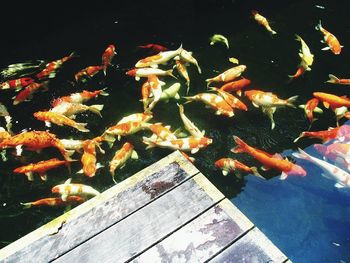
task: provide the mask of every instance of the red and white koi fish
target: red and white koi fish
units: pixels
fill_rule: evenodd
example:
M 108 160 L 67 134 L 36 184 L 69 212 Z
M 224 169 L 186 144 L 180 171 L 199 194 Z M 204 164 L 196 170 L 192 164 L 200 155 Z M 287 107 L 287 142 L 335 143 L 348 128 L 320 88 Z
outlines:
M 176 78 L 173 74 L 172 71 L 172 69 L 168 70 L 165 71 L 160 69 L 154 68 L 134 68 L 136 69 L 132 69 L 126 72 L 126 75 L 134 77 L 136 81 L 140 80 L 140 77 L 147 77 L 151 75 L 164 76 L 170 76 Z
M 49 110 L 52 112 L 63 115 L 72 119 L 74 119 L 76 114 L 88 111 L 92 112 L 102 117 L 101 112 L 102 108 L 103 110 L 104 105 L 98 105 L 100 104 L 94 105 L 86 105 L 79 103 L 62 102 L 56 106 Z
M 184 113 L 184 106 L 179 104 L 177 104 L 179 108 L 179 110 L 180 116 L 185 127 L 188 132 L 194 137 L 199 138 L 204 137 L 205 133 L 205 130 L 201 131 L 197 128 L 193 122 L 188 119 L 188 118 Z
M 220 87 L 220 89 L 230 93 L 235 92 L 237 93 L 237 95 L 241 96 L 241 90 L 246 87 L 250 85 L 251 83 L 251 81 L 249 79 L 243 78 L 242 79 L 234 81 L 231 81 L 227 83 Z
M 43 181 L 47 181 L 47 171 L 60 166 L 65 165 L 69 167 L 71 161 L 61 160 L 60 160 L 56 158 L 53 158 L 48 160 L 37 162 L 39 163 L 33 163 L 23 166 L 17 168 L 12 171 L 15 173 L 22 173 L 26 175 L 29 181 L 33 181 L 34 180 L 33 173 L 38 173 L 40 177 Z
M 329 80 L 324 83 L 340 84 L 345 85 L 350 85 L 350 79 L 344 79 L 336 77 L 335 75 L 330 74 L 328 75 L 329 79 Z
M 69 152 L 65 150 L 64 146 L 58 138 L 53 134 L 46 131 L 31 131 L 27 132 L 23 132 L 5 139 L 0 143 L 0 149 L 12 147 L 20 147 L 24 146 L 27 147 L 27 150 L 36 151 L 44 148 L 53 147 L 57 148 L 61 153 L 67 161 L 72 160 L 69 156 Z
M 162 86 L 166 84 L 165 83 L 159 80 L 157 76 L 155 75 L 149 75 L 148 77 L 148 81 L 150 89 L 151 94 L 153 95 L 153 99 L 151 103 L 148 105 L 147 110 L 149 111 L 153 109 L 156 103 L 160 100 L 162 93 Z
M 196 66 L 199 74 L 201 74 L 201 68 L 200 68 L 198 63 L 196 59 L 192 56 L 192 52 L 187 51 L 183 49 L 180 53 L 180 57 L 181 59 L 182 60 L 186 62 L 190 63 Z
M 259 24 L 265 27 L 272 35 L 277 34 L 277 32 L 273 30 L 272 29 L 269 24 L 268 20 L 265 17 L 258 13 L 258 11 L 254 10 L 251 11 L 251 12 L 254 17 L 254 18 L 258 23 Z
M 16 79 L 12 80 L 9 80 L 1 83 L 0 85 L 0 89 L 14 89 L 19 90 L 25 87 L 34 82 L 34 79 L 29 77 L 23 77 L 21 78 Z
M 88 123 L 78 123 L 67 117 L 63 115 L 54 112 L 48 111 L 38 111 L 33 114 L 36 119 L 39 120 L 44 121 L 46 126 L 50 127 L 52 122 L 53 123 L 59 126 L 69 126 L 74 128 L 82 132 L 89 132 L 89 130 L 85 127 Z
M 82 81 L 83 82 L 87 80 L 84 78 L 91 78 L 99 72 L 99 71 L 104 70 L 104 66 L 97 65 L 99 66 L 90 66 L 85 68 L 81 70 L 77 73 L 74 76 L 75 79 L 78 83 L 78 81 Z
M 165 140 L 173 140 L 177 139 L 173 132 L 170 131 L 170 126 L 163 126 L 162 123 L 153 123 L 155 124 L 147 123 L 143 123 L 143 126 L 151 131 L 154 134 L 149 138 L 151 139 L 164 141 Z
M 253 157 L 263 164 L 263 169 L 274 169 L 280 171 L 281 175 L 280 179 L 282 180 L 286 179 L 289 175 L 302 176 L 306 176 L 306 171 L 302 167 L 291 162 L 284 158 L 280 154 L 276 154 L 272 155 L 259 149 L 250 146 L 237 136 L 233 136 L 237 146 L 230 150 L 235 153 L 240 153 L 245 152 Z
M 244 65 L 240 65 L 229 69 L 213 78 L 206 79 L 207 85 L 208 86 L 213 82 L 228 82 L 233 80 L 240 76 L 245 71 L 247 67 Z
M 106 140 L 111 142 L 115 140 L 114 138 L 116 135 L 119 141 L 122 137 L 120 136 L 125 136 L 133 134 L 145 128 L 143 124 L 145 123 L 143 121 L 139 121 L 133 122 L 135 121 L 130 121 L 124 123 L 118 124 L 114 126 L 110 127 L 103 133 L 102 137 Z
M 222 170 L 223 175 L 225 176 L 229 174 L 231 172 L 235 172 L 236 170 L 240 170 L 249 173 L 251 173 L 260 178 L 265 179 L 264 177 L 260 175 L 256 167 L 249 167 L 246 165 L 242 163 L 237 160 L 230 158 L 221 158 L 215 162 L 215 166 Z M 237 176 L 240 178 L 241 178 L 241 176 Z
M 109 167 L 112 178 L 115 183 L 117 183 L 114 177 L 115 171 L 117 168 L 121 168 L 122 169 L 125 165 L 126 161 L 130 158 L 134 159 L 138 159 L 138 156 L 132 144 L 128 142 L 127 142 L 125 143 L 124 143 L 121 149 L 117 151 L 112 159 L 109 164 Z
M 147 57 L 138 61 L 135 65 L 136 68 L 144 68 L 146 67 L 157 68 L 159 64 L 163 64 L 167 62 L 174 57 L 180 54 L 183 49 L 181 44 L 181 46 L 178 49 L 170 51 L 165 51 L 149 57 Z
M 54 107 L 58 105 L 58 104 L 62 102 L 79 103 L 83 103 L 89 100 L 99 96 L 99 95 L 103 96 L 107 96 L 109 95 L 106 91 L 105 93 L 105 89 L 100 89 L 102 90 L 91 91 L 83 90 L 83 92 L 79 93 L 74 93 L 68 96 L 64 96 L 56 99 L 51 102 L 52 107 Z
M 330 50 L 336 55 L 340 54 L 341 50 L 343 46 L 341 46 L 337 38 L 331 33 L 322 27 L 321 22 L 320 20 L 319 23 L 315 28 L 317 30 L 321 31 L 324 36 L 324 40 L 320 42 L 326 43 L 328 46 L 324 48 L 321 49 L 323 50 Z
M 234 116 L 234 112 L 233 109 L 222 97 L 215 94 L 207 93 L 200 93 L 196 95 L 191 97 L 184 97 L 184 98 L 189 101 L 185 103 L 188 103 L 192 101 L 201 101 L 213 109 L 217 111 L 216 112 L 215 114 L 220 115 L 224 115 L 230 117 Z
M 74 52 L 73 52 L 68 56 L 66 56 L 61 59 L 47 63 L 45 68 L 42 71 L 35 75 L 38 80 L 40 80 L 48 78 L 54 78 L 58 69 L 63 65 L 63 63 L 71 59 L 75 56 Z
M 104 152 L 99 146 L 102 141 L 102 137 L 98 137 L 90 140 L 85 140 L 83 143 L 83 154 L 81 158 L 81 161 L 83 166 L 82 170 L 78 171 L 78 173 L 83 173 L 87 176 L 90 177 L 94 177 L 98 168 L 104 167 L 99 163 L 97 163 L 96 152 L 96 145 L 103 154 Z
M 142 97 L 141 101 L 143 102 L 143 107 L 145 112 L 146 112 L 149 104 L 151 102 L 150 97 L 151 95 L 150 86 L 148 82 L 147 80 L 146 83 L 145 81 L 141 88 L 141 93 Z
M 86 200 L 85 199 L 79 196 L 68 196 L 66 201 L 64 201 L 60 198 L 45 198 L 34 201 L 33 202 L 21 203 L 22 207 L 26 209 L 33 207 L 49 206 L 52 207 L 61 206 L 65 206 L 75 204 L 82 203 Z
M 165 47 L 161 45 L 157 44 L 145 44 L 147 45 L 142 45 L 138 46 L 139 48 L 150 49 L 155 52 L 161 52 L 169 50 Z
M 12 124 L 12 118 L 9 113 L 6 107 L 6 106 L 1 103 L 0 104 L 0 116 L 3 117 L 4 117 L 6 124 L 6 128 L 8 132 L 13 133 L 11 132 Z
M 240 100 L 231 94 L 225 91 L 214 87 L 210 87 L 210 89 L 217 92 L 234 110 L 236 108 L 241 110 L 248 111 L 248 109 L 246 105 Z
M 61 199 L 66 202 L 70 196 L 80 196 L 84 197 L 91 196 L 96 196 L 100 194 L 100 192 L 90 186 L 82 184 L 79 184 L 71 183 L 71 178 L 67 179 L 64 184 L 60 184 L 55 186 L 51 189 L 52 193 L 56 193 L 61 195 Z
M 312 156 L 307 153 L 301 149 L 299 147 L 299 152 L 297 153 L 293 153 L 293 156 L 302 159 L 309 161 L 319 167 L 323 170 L 322 176 L 333 180 L 336 181 L 335 187 L 340 188 L 346 187 L 350 187 L 350 174 L 347 172 L 339 168 L 338 167 L 327 162 Z
M 147 145 L 146 149 L 157 147 L 172 149 L 174 150 L 189 151 L 193 154 L 199 151 L 200 148 L 204 148 L 211 144 L 212 143 L 212 139 L 205 137 L 198 138 L 192 137 L 185 138 L 167 141 L 155 141 L 149 138 L 145 137 L 143 137 L 143 142 Z
M 296 142 L 301 138 L 307 137 L 320 139 L 324 143 L 328 141 L 336 138 L 339 137 L 339 131 L 340 127 L 333 128 L 331 127 L 327 129 L 329 130 L 313 131 L 304 131 L 293 141 Z
M 323 113 L 323 111 L 321 108 L 317 107 L 319 102 L 320 101 L 316 98 L 311 98 L 313 99 L 308 100 L 305 105 L 299 105 L 299 107 L 304 109 L 305 113 L 306 116 L 308 120 L 312 123 L 316 120 L 313 115 L 314 112 L 321 113 Z
M 106 70 L 109 65 L 111 65 L 111 62 L 114 56 L 117 54 L 115 50 L 115 46 L 112 44 L 110 44 L 103 53 L 102 56 L 102 63 L 104 75 L 106 75 Z
M 188 72 L 186 68 L 186 67 L 185 63 L 181 60 L 179 56 L 177 56 L 173 59 L 175 59 L 175 66 L 180 75 L 186 80 L 187 90 L 187 95 L 188 93 L 190 84 L 190 80 Z
M 34 93 L 40 90 L 45 91 L 46 91 L 48 90 L 47 86 L 48 82 L 44 82 L 40 83 L 33 82 L 24 88 L 18 95 L 14 97 L 13 105 L 16 105 L 20 103 L 25 101 L 29 101 Z
M 129 115 L 122 118 L 117 124 L 119 124 L 131 122 L 147 122 L 153 118 L 153 115 L 150 113 L 136 113 Z
M 332 161 L 333 162 L 337 165 L 343 169 L 350 171 L 350 144 L 344 143 L 333 143 L 329 145 L 316 144 L 315 143 L 313 147 L 322 155 L 323 155 L 323 159 Z
M 261 106 L 262 107 L 281 107 L 286 106 L 296 108 L 296 106 L 292 103 L 299 97 L 297 96 L 293 96 L 285 100 L 283 99 L 278 98 L 277 95 L 274 94 L 270 92 L 266 92 L 259 90 L 248 90 L 250 91 L 245 91 L 245 95 L 248 99 L 252 101 L 253 106 L 257 107 Z
M 335 109 L 343 106 L 348 107 L 350 107 L 350 99 L 345 96 L 340 96 L 342 97 L 333 94 L 321 92 L 313 92 L 313 96 L 323 102 L 324 105 L 328 110 L 329 106 L 332 110 L 336 110 Z

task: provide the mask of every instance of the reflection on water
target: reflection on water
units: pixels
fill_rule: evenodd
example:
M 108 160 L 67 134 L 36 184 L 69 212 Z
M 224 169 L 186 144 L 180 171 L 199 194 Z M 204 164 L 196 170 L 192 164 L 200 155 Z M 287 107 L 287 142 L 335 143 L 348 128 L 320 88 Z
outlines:
M 14 120 L 13 131 L 17 133 L 26 128 L 43 130 L 45 125 L 33 118 L 33 112 L 49 108 L 52 99 L 85 89 L 90 90 L 106 88 L 111 95 L 95 99 L 92 104 L 104 104 L 102 118 L 90 113 L 77 116 L 78 122 L 87 122 L 91 133 L 85 134 L 63 127 L 53 126 L 50 130 L 60 138 L 86 139 L 97 136 L 124 116 L 143 110 L 140 91 L 141 84 L 125 74 L 139 59 L 151 55 L 145 50 L 136 47 L 150 43 L 158 43 L 175 50 L 182 43 L 185 49 L 192 51 L 202 70 L 202 74 L 198 74 L 196 67 L 188 66 L 191 81 L 189 96 L 206 91 L 206 79 L 217 75 L 234 65 L 227 58 L 234 57 L 248 67 L 243 76 L 253 81 L 250 88 L 273 92 L 283 99 L 299 94 L 297 104 L 303 104 L 311 98 L 313 91 L 331 92 L 340 95 L 349 94 L 345 86 L 336 86 L 324 83 L 330 73 L 341 76 L 349 76 L 348 61 L 350 44 L 347 38 L 349 27 L 347 16 L 348 5 L 345 0 L 334 3 L 310 1 L 270 1 L 266 4 L 259 1 L 203 1 L 200 6 L 194 1 L 184 1 L 173 6 L 166 7 L 156 1 L 152 7 L 144 0 L 138 5 L 121 4 L 117 11 L 101 5 L 95 9 L 85 6 L 75 10 L 64 19 L 61 14 L 42 14 L 42 19 L 33 18 L 32 27 L 25 27 L 27 34 L 35 36 L 19 42 L 18 35 L 25 31 L 23 24 L 13 24 L 13 28 L 5 31 L 11 38 L 5 44 L 7 49 L 0 50 L 1 68 L 9 64 L 29 60 L 44 59 L 50 61 L 64 57 L 74 51 L 78 55 L 65 64 L 50 84 L 49 92 L 37 93 L 31 101 L 12 106 L 13 92 L 1 92 L 0 102 L 5 104 Z M 339 259 L 344 259 L 344 248 L 349 244 L 340 227 L 346 228 L 348 195 L 336 189 L 324 178 L 312 175 L 305 178 L 289 178 L 283 182 L 274 177 L 280 175 L 275 171 L 261 172 L 265 177 L 273 179 L 264 181 L 248 176 L 242 181 L 233 176 L 222 176 L 221 171 L 214 166 L 214 162 L 223 157 L 234 157 L 251 166 L 260 166 L 258 162 L 246 154 L 234 154 L 229 151 L 234 146 L 233 135 L 238 136 L 251 145 L 271 153 L 282 152 L 286 149 L 304 148 L 317 141 L 307 139 L 292 143 L 298 135 L 309 128 L 309 123 L 301 109 L 283 108 L 277 110 L 274 115 L 276 126 L 272 131 L 270 119 L 243 97 L 242 101 L 248 105 L 248 112 L 237 111 L 233 118 L 216 116 L 199 101 L 184 105 L 186 114 L 214 143 L 195 154 L 195 164 L 226 196 L 230 198 L 291 258 L 298 262 L 308 253 L 315 256 L 322 249 L 330 260 L 339 251 Z M 21 160 L 13 158 L 11 150 L 7 150 L 9 161 L 0 163 L 0 227 L 0 246 L 4 246 L 63 213 L 65 208 L 39 208 L 22 210 L 20 203 L 51 196 L 51 187 L 64 182 L 69 176 L 65 167 L 50 172 L 48 182 L 39 181 L 28 182 L 25 176 L 10 173 L 19 163 L 26 163 L 61 155 L 54 149 L 45 149 L 39 154 L 27 151 Z M 116 172 L 116 181 L 121 181 L 172 152 L 165 149 L 154 149 L 146 150 L 141 138 L 151 134 L 143 132 L 128 137 L 138 154 L 139 159 L 130 161 L 123 170 Z M 123 140 L 109 149 L 107 144 L 103 144 L 106 154 L 98 153 L 97 158 L 104 165 L 92 179 L 75 173 L 81 168 L 79 162 L 72 164 L 73 181 L 89 184 L 101 192 L 114 185 L 108 170 L 108 162 L 125 141 Z M 107 70 L 107 77 L 99 73 L 85 83 L 74 84 L 74 74 L 87 66 L 100 63 L 102 53 L 111 42 L 116 45 L 117 56 L 113 60 L 114 65 Z M 182 125 L 177 106 L 173 100 L 168 103 L 159 102 L 154 109 L 153 122 L 161 122 L 170 126 L 174 130 Z M 338 36 L 345 47 L 339 57 L 321 50 L 323 44 L 319 43 L 322 35 L 314 29 L 319 19 Z M 315 56 L 311 71 L 290 82 L 288 76 L 294 73 L 300 60 L 298 53 L 301 44 L 294 39 L 296 33 L 306 41 Z M 278 33 L 272 37 L 263 28 L 256 24 L 250 13 L 254 8 L 269 18 L 271 25 Z M 326 109 L 310 130 L 323 130 L 335 125 L 334 113 Z M 220 33 L 229 39 L 230 49 L 218 44 L 210 45 L 209 37 Z M 183 87 L 180 92 L 181 97 L 186 95 L 186 82 L 179 78 Z M 170 78 L 163 78 L 169 86 L 177 80 Z M 306 235 L 318 237 L 319 243 L 309 240 Z M 38 35 L 38 29 L 45 19 L 46 23 Z M 78 153 L 74 158 L 81 159 Z M 306 168 L 312 167 L 305 162 Z

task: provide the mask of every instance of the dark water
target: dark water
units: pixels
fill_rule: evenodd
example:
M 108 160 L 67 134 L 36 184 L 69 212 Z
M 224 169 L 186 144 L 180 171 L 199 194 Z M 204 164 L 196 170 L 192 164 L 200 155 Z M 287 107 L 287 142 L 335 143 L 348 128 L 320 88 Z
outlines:
M 90 133 L 84 134 L 65 127 L 53 126 L 50 130 L 60 138 L 86 139 L 99 135 L 108 127 L 114 124 L 123 116 L 142 111 L 142 105 L 139 101 L 141 83 L 125 75 L 125 71 L 132 68 L 137 60 L 150 54 L 146 51 L 138 49 L 138 44 L 157 43 L 174 50 L 182 43 L 185 49 L 191 51 L 201 66 L 203 72 L 200 76 L 192 65 L 188 68 L 191 80 L 190 96 L 206 90 L 205 80 L 233 66 L 227 59 L 233 56 L 248 67 L 243 76 L 252 80 L 252 88 L 273 92 L 283 99 L 299 94 L 297 104 L 303 104 L 310 98 L 313 91 L 321 91 L 342 95 L 350 94 L 347 86 L 335 86 L 324 84 L 329 73 L 349 78 L 349 42 L 350 23 L 348 19 L 349 4 L 345 1 L 135 1 L 110 4 L 103 2 L 74 6 L 52 3 L 42 11 L 32 3 L 16 8 L 16 14 L 7 13 L 0 17 L 4 38 L 0 52 L 0 66 L 35 59 L 56 60 L 75 51 L 79 56 L 66 63 L 57 76 L 50 84 L 49 92 L 35 94 L 32 102 L 12 106 L 13 91 L 2 91 L 0 101 L 7 106 L 15 121 L 13 131 L 18 132 L 25 128 L 44 130 L 44 124 L 33 118 L 33 112 L 49 108 L 52 99 L 85 89 L 94 90 L 106 87 L 111 96 L 99 98 L 86 104 L 104 104 L 103 119 L 89 113 L 78 116 L 78 121 L 87 122 Z M 258 184 L 257 191 L 266 199 L 260 200 L 267 208 L 279 202 L 278 194 L 268 188 L 271 182 L 278 182 L 277 190 L 301 178 L 290 178 L 283 182 L 276 180 L 277 172 L 271 171 L 262 174 L 268 178 L 274 178 L 265 183 L 249 178 L 240 181 L 233 176 L 223 177 L 213 164 L 218 159 L 224 157 L 235 157 L 251 166 L 260 164 L 245 154 L 234 154 L 229 151 L 234 145 L 231 135 L 237 135 L 255 147 L 274 153 L 289 149 L 304 148 L 317 141 L 309 139 L 302 140 L 297 145 L 292 142 L 300 133 L 310 127 L 301 109 L 279 109 L 275 114 L 276 128 L 271 131 L 269 119 L 243 98 L 249 107 L 249 112 L 237 112 L 234 118 L 216 116 L 201 103 L 195 102 L 185 106 L 186 115 L 201 129 L 205 129 L 208 137 L 213 138 L 214 143 L 196 154 L 196 165 L 226 196 L 234 201 L 249 195 L 249 185 Z M 27 163 L 60 156 L 54 149 L 48 149 L 39 154 L 26 152 L 22 161 L 10 157 L 8 162 L 1 164 L 0 199 L 0 246 L 6 245 L 56 217 L 64 212 L 64 208 L 38 208 L 23 210 L 19 203 L 51 196 L 51 187 L 66 180 L 69 176 L 66 167 L 50 171 L 48 182 L 39 181 L 28 182 L 24 176 L 10 173 L 20 162 Z M 129 162 L 123 170 L 117 172 L 116 180 L 121 181 L 171 152 L 163 149 L 146 150 L 141 138 L 149 133 L 142 132 L 126 138 L 134 144 L 140 160 Z M 98 161 L 105 165 L 93 179 L 74 174 L 81 168 L 79 162 L 72 166 L 74 181 L 92 185 L 101 192 L 114 185 L 108 171 L 108 162 L 126 139 L 109 149 L 105 144 L 106 155 L 98 154 Z M 108 69 L 106 78 L 100 73 L 84 84 L 72 84 L 74 74 L 82 68 L 100 63 L 102 53 L 109 44 L 115 44 L 118 53 L 113 62 L 115 66 Z M 303 238 L 304 246 L 286 247 L 287 240 L 275 238 L 275 242 L 291 258 L 299 263 L 306 252 L 310 255 L 305 262 L 311 262 L 312 256 L 321 250 L 325 253 L 330 250 L 329 258 L 334 255 L 332 243 L 327 247 L 322 241 Z M 300 60 L 298 56 L 299 43 L 293 39 L 296 32 L 307 42 L 315 58 L 311 73 L 307 72 L 301 78 L 289 83 L 287 75 L 294 73 Z M 174 129 L 182 125 L 175 102 L 166 103 L 158 103 L 154 110 L 153 121 L 171 125 Z M 335 34 L 345 47 L 338 57 L 328 51 L 322 51 L 321 34 L 313 28 L 321 18 L 324 27 Z M 279 33 L 272 38 L 250 15 L 251 9 L 257 9 L 271 21 L 271 26 Z M 312 126 L 312 130 L 322 130 L 335 125 L 335 119 L 331 111 L 326 110 Z M 272 220 L 263 226 L 270 238 L 284 234 L 298 241 L 298 230 L 289 228 L 290 233 L 266 227 L 277 223 Z M 223 34 L 230 40 L 230 50 L 221 45 L 210 46 L 208 38 L 215 33 Z M 295 222 L 288 212 L 296 208 L 286 201 L 283 221 Z M 317 229 L 318 224 L 307 217 L 308 208 L 299 216 Z M 299 193 L 298 187 L 286 189 L 285 198 L 295 200 L 292 191 Z M 342 197 L 330 192 L 331 201 L 348 204 Z M 321 221 L 328 219 L 323 212 L 317 215 Z M 164 78 L 168 85 L 175 81 L 171 78 Z M 319 201 L 317 205 L 322 212 L 324 203 Z M 334 217 L 343 216 L 343 213 L 334 212 Z M 268 209 L 264 209 L 264 216 L 268 217 Z M 314 5 L 325 6 L 324 10 Z M 180 93 L 185 96 L 185 87 Z M 307 192 L 307 187 L 299 191 Z M 331 207 L 336 205 L 326 203 Z

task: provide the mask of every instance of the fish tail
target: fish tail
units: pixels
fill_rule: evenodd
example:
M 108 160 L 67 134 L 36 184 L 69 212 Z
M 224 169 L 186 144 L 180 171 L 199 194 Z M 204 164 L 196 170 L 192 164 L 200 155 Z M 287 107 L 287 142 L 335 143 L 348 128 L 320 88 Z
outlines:
M 143 143 L 147 145 L 146 150 L 152 148 L 156 147 L 156 145 L 152 139 L 146 137 L 142 137 L 143 141 Z
M 108 87 L 104 88 L 103 88 L 100 93 L 99 95 L 104 96 L 109 96 L 109 93 L 105 91 L 107 88 Z
M 192 96 L 193 97 L 188 97 L 184 96 L 183 98 L 187 100 L 187 101 L 182 104 L 186 104 L 191 102 L 195 100 L 196 99 Z
M 23 202 L 19 203 L 22 205 L 24 209 L 27 209 L 32 207 L 32 203 L 28 202 L 29 203 L 21 203 Z
M 296 108 L 296 107 L 293 103 L 297 100 L 298 96 L 299 95 L 294 95 L 296 96 L 293 96 L 287 99 L 287 104 L 286 105 L 291 107 Z
M 293 141 L 294 143 L 298 141 L 300 138 L 304 137 L 304 133 L 305 134 L 303 131 L 301 134 L 300 132 L 300 135 Z
M 116 139 L 115 137 L 105 133 L 106 134 L 104 134 L 100 137 L 104 138 L 102 139 L 107 142 L 110 148 L 112 147 Z
M 254 175 L 262 179 L 266 180 L 267 179 L 263 177 L 258 171 L 257 167 L 251 167 L 251 170 Z
M 321 21 L 320 19 L 319 22 L 315 27 L 316 30 L 321 30 L 322 26 Z
M 205 80 L 207 82 L 207 86 L 208 88 L 210 84 L 214 81 L 213 78 L 210 78 Z
M 171 68 L 170 70 L 165 71 L 168 73 L 166 74 L 176 79 L 178 78 L 173 74 L 173 72 Z
M 338 83 L 339 82 L 339 78 L 334 75 L 330 74 L 328 75 L 329 79 L 330 80 L 328 80 L 324 83 Z
M 76 123 L 75 128 L 82 132 L 89 132 L 90 130 L 85 127 L 87 124 L 88 123 Z
M 308 160 L 313 160 L 309 157 L 311 156 L 308 154 L 300 148 L 298 148 L 298 150 L 299 152 L 292 153 L 293 156 L 298 158 Z
M 95 104 L 97 105 L 93 105 L 89 106 L 89 110 L 94 113 L 100 116 L 101 118 L 102 116 L 100 111 L 103 109 L 104 105 L 100 104 Z
M 273 30 L 271 30 L 271 34 L 273 35 L 277 34 L 277 32 Z
M 177 105 L 179 109 L 180 114 L 183 114 L 184 112 L 184 108 L 182 104 L 178 104 L 177 102 Z
M 301 41 L 301 37 L 297 34 L 295 34 L 295 37 L 297 38 L 295 38 L 297 41 Z
M 246 151 L 245 149 L 247 145 L 244 141 L 237 136 L 234 135 L 233 138 L 237 145 L 237 146 L 231 149 L 231 152 L 236 153 L 241 153 Z

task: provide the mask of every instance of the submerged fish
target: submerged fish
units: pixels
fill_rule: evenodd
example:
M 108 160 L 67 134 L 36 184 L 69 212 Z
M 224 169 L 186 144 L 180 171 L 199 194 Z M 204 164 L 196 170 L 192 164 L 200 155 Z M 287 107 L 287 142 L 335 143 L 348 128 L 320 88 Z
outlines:
M 209 39 L 210 41 L 210 45 L 213 45 L 218 42 L 224 43 L 226 46 L 228 50 L 229 48 L 229 44 L 228 39 L 224 36 L 220 34 L 215 34 Z
M 321 21 L 320 20 L 318 25 L 316 25 L 315 29 L 320 31 L 324 36 L 324 40 L 320 42 L 325 43 L 329 46 L 322 48 L 322 50 L 331 50 L 335 55 L 339 55 L 343 46 L 341 45 L 340 44 L 337 38 L 331 33 L 322 27 Z
M 61 195 L 61 199 L 64 201 L 68 200 L 69 196 L 79 196 L 84 197 L 91 196 L 95 196 L 100 194 L 100 192 L 90 186 L 82 184 L 79 184 L 71 183 L 71 178 L 67 179 L 64 184 L 57 185 L 52 188 L 52 193 L 56 193 Z

